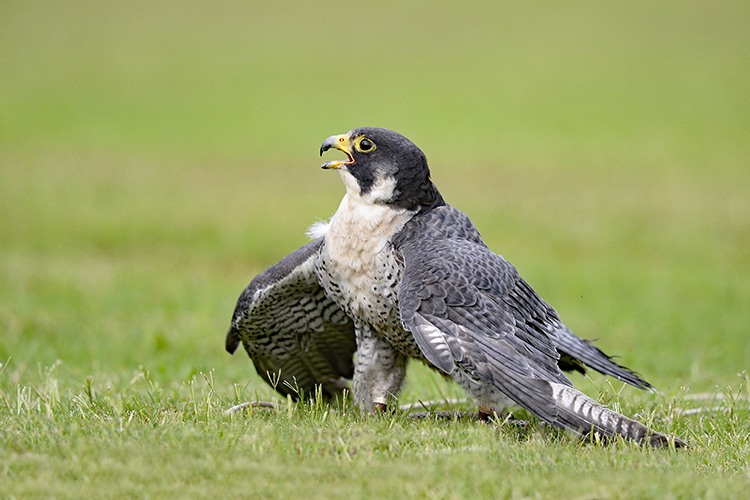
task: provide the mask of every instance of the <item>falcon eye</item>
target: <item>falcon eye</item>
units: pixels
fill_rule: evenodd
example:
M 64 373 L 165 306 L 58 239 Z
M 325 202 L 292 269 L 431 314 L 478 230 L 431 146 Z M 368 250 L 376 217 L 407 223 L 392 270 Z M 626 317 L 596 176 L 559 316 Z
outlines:
M 357 145 L 357 149 L 361 152 L 363 153 L 367 153 L 373 151 L 375 148 L 375 144 L 367 138 L 362 138 Z

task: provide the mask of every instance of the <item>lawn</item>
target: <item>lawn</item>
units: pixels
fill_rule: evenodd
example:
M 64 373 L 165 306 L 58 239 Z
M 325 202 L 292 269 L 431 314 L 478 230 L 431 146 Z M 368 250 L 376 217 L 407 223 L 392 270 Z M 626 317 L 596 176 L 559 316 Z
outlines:
M 409 3 L 181 2 L 13 2 L 0 3 L 0 452 L 0 497 L 21 498 L 309 497 L 504 498 L 737 498 L 750 488 L 750 404 L 747 398 L 750 338 L 750 9 L 744 2 L 621 3 Z M 540 425 L 486 424 L 461 420 L 410 420 L 401 412 L 382 417 L 361 416 L 344 402 L 293 404 L 279 399 L 257 376 L 247 355 L 224 353 L 223 340 L 237 297 L 253 276 L 306 242 L 305 228 L 333 214 L 344 191 L 337 175 L 319 169 L 318 147 L 325 138 L 367 124 L 401 131 L 424 149 L 445 200 L 469 214 L 492 249 L 509 259 L 539 294 L 558 309 L 566 325 L 654 383 L 659 393 L 646 394 L 599 376 L 571 378 L 582 390 L 662 430 L 685 437 L 692 449 L 678 453 L 582 444 Z M 461 398 L 463 393 L 422 366 L 412 365 L 400 403 Z M 254 399 L 279 402 L 276 408 L 225 414 L 233 404 Z

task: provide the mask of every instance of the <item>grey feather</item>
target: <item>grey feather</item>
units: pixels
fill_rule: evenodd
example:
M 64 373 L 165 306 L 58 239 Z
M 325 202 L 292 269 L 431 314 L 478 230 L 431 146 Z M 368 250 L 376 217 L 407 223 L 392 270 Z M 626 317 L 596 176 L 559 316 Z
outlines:
M 458 210 L 446 205 L 414 217 L 393 241 L 404 262 L 404 273 L 399 292 L 399 307 L 404 326 L 411 332 L 428 361 L 442 371 L 459 380 L 475 380 L 479 398 L 493 398 L 491 389 L 480 386 L 482 382 L 500 390 L 503 395 L 549 423 L 582 436 L 587 436 L 594 432 L 606 439 L 618 435 L 657 447 L 669 445 L 670 438 L 607 408 L 575 389 L 560 369 L 560 353 L 641 388 L 650 388 L 649 384 L 636 375 L 614 363 L 603 353 L 589 343 L 575 336 L 562 324 L 556 311 L 539 297 L 506 260 L 490 251 L 484 244 L 468 218 Z M 680 439 L 673 439 L 675 447 L 687 446 Z M 470 390 L 474 385 L 469 382 L 461 385 Z
M 588 367 L 642 389 L 653 389 L 651 385 L 637 374 L 619 365 L 589 341 L 577 337 L 562 323 L 556 310 L 543 301 L 519 275 L 511 264 L 488 250 L 470 219 L 462 212 L 446 204 L 414 218 L 409 223 L 394 240 L 398 246 L 410 241 L 430 241 L 443 240 L 452 245 L 457 241 L 475 243 L 483 256 L 491 254 L 490 258 L 495 264 L 495 269 L 486 269 L 487 263 L 476 263 L 482 258 L 471 253 L 464 261 L 457 261 L 456 266 L 475 265 L 479 269 L 474 278 L 479 289 L 492 289 L 494 294 L 501 294 L 507 306 L 521 321 L 528 322 L 552 341 L 562 357 L 558 363 L 564 370 L 575 370 L 585 373 Z M 444 285 L 455 294 L 466 295 L 465 302 L 470 305 L 472 295 L 461 284 L 449 283 Z M 437 270 L 424 283 L 437 281 L 446 272 Z M 435 259 L 448 261 L 453 252 L 449 249 Z M 515 281 L 516 286 L 512 290 L 503 288 Z M 537 315 L 546 319 L 541 324 L 537 319 Z M 532 336 L 527 340 L 534 341 Z
M 558 416 L 555 424 L 565 429 L 572 430 L 579 435 L 592 438 L 592 434 L 597 434 L 605 440 L 610 440 L 619 435 L 636 442 L 658 448 L 667 448 L 673 445 L 677 448 L 687 447 L 687 443 L 676 437 L 671 437 L 653 430 L 639 422 L 613 411 L 572 387 L 551 384 L 558 411 Z
M 642 378 L 636 373 L 612 361 L 612 358 L 608 356 L 589 341 L 576 336 L 564 325 L 560 323 L 558 328 L 552 332 L 553 339 L 559 351 L 572 360 L 569 369 L 585 373 L 586 368 L 591 368 L 604 374 L 609 375 L 641 389 L 654 390 L 653 386 Z
M 556 417 L 551 389 L 538 381 L 553 381 L 565 385 L 572 385 L 556 364 L 559 358 L 556 347 L 542 328 L 549 321 L 548 310 L 514 292 L 522 281 L 517 272 L 508 262 L 493 253 L 484 245 L 467 217 L 459 211 L 446 205 L 412 219 L 395 239 L 395 243 L 404 260 L 404 274 L 399 291 L 399 304 L 402 322 L 411 331 L 428 361 L 450 375 L 455 368 L 463 370 L 471 377 L 497 387 L 518 404 L 553 421 Z M 423 237 L 425 230 L 432 233 L 430 240 Z M 444 345 L 438 341 L 440 335 L 444 336 Z
M 302 247 L 256 277 L 239 297 L 226 339 L 226 350 L 233 354 L 241 341 L 253 362 L 260 376 L 281 393 L 297 397 L 296 387 L 311 396 L 319 385 L 325 395 L 332 396 L 347 387 L 347 381 L 353 377 L 353 355 L 356 349 L 353 323 L 343 310 L 330 300 L 318 283 L 315 271 L 315 260 L 322 241 L 317 240 Z
M 403 256 L 405 270 L 399 293 L 399 303 L 402 320 L 408 329 L 424 320 L 436 325 L 444 325 L 449 322 L 463 327 L 474 335 L 471 341 L 504 360 L 508 367 L 524 375 L 537 374 L 549 379 L 570 384 L 557 366 L 558 353 L 555 346 L 543 328 L 548 321 L 549 310 L 523 298 L 516 290 L 523 283 L 516 270 L 506 260 L 490 251 L 478 237 L 465 239 L 453 235 L 469 233 L 473 225 L 463 213 L 447 205 L 410 220 L 396 240 L 397 249 Z M 422 237 L 423 227 L 431 227 L 433 232 L 437 225 L 429 222 L 435 218 L 441 221 L 450 220 L 450 224 L 439 224 L 448 230 L 446 237 L 440 238 L 436 233 L 429 239 Z

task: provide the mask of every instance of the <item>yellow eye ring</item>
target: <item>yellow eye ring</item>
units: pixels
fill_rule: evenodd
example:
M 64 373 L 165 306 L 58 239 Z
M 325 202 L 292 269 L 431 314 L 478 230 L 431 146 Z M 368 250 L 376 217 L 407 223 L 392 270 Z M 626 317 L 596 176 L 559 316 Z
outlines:
M 369 139 L 362 135 L 357 141 L 355 145 L 358 152 L 365 153 L 370 153 L 376 149 L 376 145 Z

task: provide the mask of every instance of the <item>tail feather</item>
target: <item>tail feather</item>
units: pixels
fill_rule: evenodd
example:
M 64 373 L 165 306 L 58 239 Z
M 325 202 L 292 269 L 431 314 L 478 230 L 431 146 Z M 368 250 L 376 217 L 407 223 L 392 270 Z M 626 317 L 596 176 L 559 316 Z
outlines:
M 605 439 L 611 439 L 619 435 L 636 442 L 658 448 L 669 447 L 672 441 L 676 449 L 687 447 L 687 443 L 676 437 L 671 437 L 655 431 L 640 423 L 616 412 L 595 401 L 586 395 L 571 387 L 555 383 L 551 384 L 558 414 L 556 425 L 566 430 L 572 431 L 579 435 L 591 437 L 593 433 L 597 433 Z

